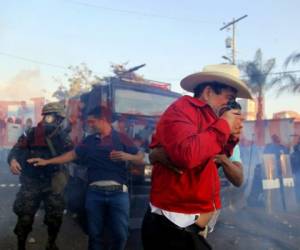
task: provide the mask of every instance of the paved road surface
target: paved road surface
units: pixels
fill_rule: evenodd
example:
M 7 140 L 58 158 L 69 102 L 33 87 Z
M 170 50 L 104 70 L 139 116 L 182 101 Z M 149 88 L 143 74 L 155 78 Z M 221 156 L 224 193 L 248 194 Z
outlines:
M 232 204 L 227 205 L 222 211 L 214 232 L 208 236 L 208 240 L 216 250 L 226 249 L 235 250 L 295 250 L 300 249 L 300 208 L 298 207 L 289 213 L 285 213 L 281 211 L 274 211 L 267 213 L 265 207 L 248 207 L 238 195 L 238 199 Z M 16 218 L 11 209 L 14 198 L 18 188 L 18 178 L 10 174 L 5 167 L 0 166 L 0 250 L 16 250 L 16 243 L 14 234 L 12 233 Z M 58 240 L 58 244 L 61 250 L 82 250 L 87 249 L 87 237 L 70 216 L 65 215 L 64 222 Z M 46 227 L 42 224 L 43 212 L 41 209 L 36 217 L 33 231 L 31 235 L 37 242 L 33 244 L 28 244 L 28 250 L 39 250 L 44 249 L 46 238 Z M 137 250 L 142 249 L 140 245 L 140 234 L 139 230 L 131 230 L 127 250 Z

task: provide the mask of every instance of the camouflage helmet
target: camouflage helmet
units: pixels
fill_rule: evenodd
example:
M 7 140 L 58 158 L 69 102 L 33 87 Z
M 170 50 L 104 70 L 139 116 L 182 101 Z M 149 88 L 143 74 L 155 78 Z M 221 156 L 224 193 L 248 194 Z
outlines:
M 66 115 L 65 112 L 65 108 L 63 103 L 59 102 L 53 102 L 49 103 L 43 106 L 42 111 L 42 115 L 45 115 L 51 113 L 55 113 L 60 116 L 63 117 L 67 116 Z

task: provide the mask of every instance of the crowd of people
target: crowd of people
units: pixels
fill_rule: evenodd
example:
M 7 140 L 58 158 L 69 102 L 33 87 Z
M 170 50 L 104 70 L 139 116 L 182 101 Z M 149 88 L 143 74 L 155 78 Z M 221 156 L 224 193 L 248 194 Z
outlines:
M 29 118 L 23 119 L 19 117 L 10 116 L 6 117 L 7 116 L 2 113 L 0 113 L 0 153 L 1 151 L 0 158 L 0 162 L 5 162 L 6 160 L 9 149 L 16 141 L 19 136 L 23 133 L 27 131 L 33 126 L 33 119 L 28 117 Z
M 238 98 L 252 99 L 250 91 L 240 78 L 238 69 L 233 65 L 219 64 L 206 66 L 203 71 L 189 75 L 181 81 L 181 86 L 184 90 L 192 92 L 194 96 L 183 96 L 169 106 L 159 120 L 150 144 L 151 151 L 149 157 L 153 167 L 149 205 L 142 224 L 141 235 L 144 249 L 184 250 L 212 249 L 205 237 L 205 232 L 208 226 L 213 227 L 220 212 L 221 204 L 219 170 L 223 169 L 226 177 L 232 184 L 238 187 L 242 185 L 244 177 L 242 163 L 238 146 L 244 120 L 239 107 L 228 105 Z M 103 250 L 103 229 L 107 230 L 112 236 L 109 249 L 121 250 L 125 248 L 128 236 L 129 214 L 128 173 L 128 164 L 144 165 L 145 161 L 144 152 L 140 149 L 145 147 L 145 138 L 149 136 L 148 128 L 133 139 L 125 135 L 126 130 L 120 122 L 119 131 L 115 129 L 106 107 L 97 106 L 88 112 L 87 119 L 88 135 L 77 145 L 73 145 L 66 130 L 61 125 L 66 117 L 62 103 L 49 103 L 43 107 L 41 120 L 36 127 L 26 128 L 26 133 L 22 134 L 10 152 L 7 160 L 12 173 L 20 176 L 21 187 L 14 203 L 14 211 L 18 218 L 14 231 L 17 236 L 19 250 L 25 250 L 27 237 L 32 229 L 35 214 L 43 201 L 46 213 L 44 221 L 48 228 L 47 250 L 58 250 L 56 239 L 63 220 L 64 201 L 63 192 L 67 182 L 67 163 L 74 161 L 87 167 L 87 190 L 85 202 L 85 210 L 87 218 L 87 230 L 89 238 L 88 250 Z M 299 164 L 300 143 L 295 146 L 292 162 Z M 271 152 L 275 148 L 265 147 Z M 292 169 L 299 174 L 298 167 Z
M 300 142 L 300 135 L 294 135 L 295 139 L 293 145 L 289 144 L 288 145 L 283 143 L 279 133 L 270 135 L 270 142 L 265 145 L 259 146 L 253 141 L 248 144 L 241 142 L 239 143 L 242 163 L 243 161 L 245 180 L 243 186 L 243 197 L 248 201 L 247 206 L 261 206 L 259 207 L 265 206 L 263 185 L 262 184 L 264 180 L 278 180 L 283 183 L 280 185 L 282 189 L 284 185 L 284 179 L 293 178 L 294 184 L 292 184 L 298 204 L 299 202 L 300 204 L 299 193 L 299 175 L 300 167 L 299 163 L 300 157 L 300 151 L 297 149 Z

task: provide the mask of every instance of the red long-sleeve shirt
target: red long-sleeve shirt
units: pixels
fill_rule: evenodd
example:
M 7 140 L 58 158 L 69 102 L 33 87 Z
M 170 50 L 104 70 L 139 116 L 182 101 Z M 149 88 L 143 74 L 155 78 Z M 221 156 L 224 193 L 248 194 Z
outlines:
M 200 213 L 213 211 L 221 207 L 220 194 L 220 184 L 216 165 L 213 160 L 215 155 L 225 151 L 226 153 L 231 152 L 236 143 L 229 140 L 230 136 L 230 129 L 226 120 L 218 118 L 213 111 L 210 106 L 195 98 L 188 96 L 183 96 L 171 105 L 165 112 L 158 123 L 157 128 L 152 140 L 151 147 L 163 146 L 170 159 L 184 173 L 180 175 L 158 163 L 154 165 L 152 176 L 152 184 L 150 196 L 150 200 L 153 205 L 162 209 L 169 211 L 184 213 Z

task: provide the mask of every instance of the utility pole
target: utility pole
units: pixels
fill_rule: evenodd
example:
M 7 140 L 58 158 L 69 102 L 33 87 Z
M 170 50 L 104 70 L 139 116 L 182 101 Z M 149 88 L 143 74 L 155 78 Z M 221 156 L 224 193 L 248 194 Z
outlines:
M 249 15 L 245 15 L 235 20 L 234 18 L 233 21 L 228 23 L 224 26 L 220 28 L 220 32 L 221 31 L 228 27 L 232 25 L 232 46 L 231 44 L 232 52 L 232 64 L 236 64 L 236 46 L 235 29 L 235 24 L 241 20 L 247 17 Z

